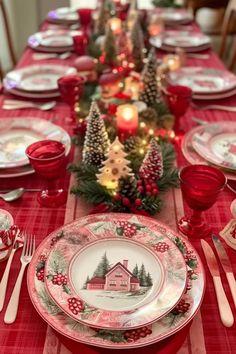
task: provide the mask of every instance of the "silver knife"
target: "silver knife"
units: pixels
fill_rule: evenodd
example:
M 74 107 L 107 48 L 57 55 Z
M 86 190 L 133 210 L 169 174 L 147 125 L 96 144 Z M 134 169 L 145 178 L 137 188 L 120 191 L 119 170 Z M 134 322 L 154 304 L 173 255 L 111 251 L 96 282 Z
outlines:
M 224 270 L 226 274 L 226 275 L 229 285 L 233 299 L 235 307 L 236 307 L 236 283 L 229 258 L 223 245 L 221 241 L 217 236 L 213 234 L 212 237 L 213 242 L 218 255 L 219 259 Z
M 220 317 L 222 322 L 226 327 L 230 327 L 232 326 L 234 322 L 234 318 L 228 301 L 222 285 L 219 269 L 216 258 L 212 249 L 208 243 L 205 240 L 201 239 L 201 244 L 207 263 L 208 267 L 213 278 L 213 281 L 216 293 L 217 300 Z

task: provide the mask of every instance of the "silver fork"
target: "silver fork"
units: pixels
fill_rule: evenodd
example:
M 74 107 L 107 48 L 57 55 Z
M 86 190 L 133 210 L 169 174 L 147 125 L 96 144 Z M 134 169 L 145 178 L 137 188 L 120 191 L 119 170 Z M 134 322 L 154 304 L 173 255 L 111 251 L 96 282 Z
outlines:
M 15 253 L 19 248 L 23 246 L 24 238 L 25 237 L 21 234 L 19 229 L 17 229 L 16 232 L 15 238 L 10 256 L 9 256 L 7 264 L 3 275 L 1 280 L 0 287 L 0 312 L 1 312 L 4 305 L 5 295 L 6 295 L 6 291 L 8 280 L 10 270 L 12 261 Z
M 26 266 L 30 263 L 31 260 L 35 250 L 35 237 L 32 235 L 28 236 L 26 233 L 24 237 L 25 239 L 21 257 L 20 259 L 21 263 L 21 268 L 16 282 L 9 302 L 6 311 L 4 319 L 5 324 L 10 324 L 14 322 L 16 318 L 17 314 L 18 306 L 19 302 L 19 298 L 21 287 L 23 277 Z

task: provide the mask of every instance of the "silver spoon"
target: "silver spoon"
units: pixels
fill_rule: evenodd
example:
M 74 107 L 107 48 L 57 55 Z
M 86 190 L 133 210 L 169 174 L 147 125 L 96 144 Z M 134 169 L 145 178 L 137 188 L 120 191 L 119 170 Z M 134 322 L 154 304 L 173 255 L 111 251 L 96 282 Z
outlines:
M 0 198 L 1 198 L 6 201 L 9 202 L 19 199 L 24 193 L 24 192 L 28 191 L 37 192 L 35 191 L 40 191 L 40 189 L 27 189 L 20 187 L 22 188 L 19 188 L 15 189 L 3 194 L 4 193 L 0 193 Z

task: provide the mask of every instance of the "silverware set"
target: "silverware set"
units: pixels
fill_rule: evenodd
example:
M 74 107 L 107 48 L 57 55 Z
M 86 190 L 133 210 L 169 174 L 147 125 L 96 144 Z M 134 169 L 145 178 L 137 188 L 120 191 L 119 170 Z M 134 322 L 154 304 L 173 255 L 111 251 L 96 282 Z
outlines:
M 4 304 L 7 287 L 10 270 L 12 262 L 15 252 L 19 249 L 23 247 L 21 256 L 20 260 L 21 264 L 21 268 L 13 290 L 5 313 L 4 320 L 5 323 L 10 324 L 14 322 L 16 318 L 18 309 L 20 294 L 21 286 L 24 273 L 27 266 L 30 262 L 33 256 L 35 249 L 35 236 L 29 235 L 25 232 L 21 233 L 17 230 L 14 241 L 12 250 L 7 263 L 0 285 L 0 311 L 2 311 Z
M 209 243 L 202 239 L 201 240 L 201 244 L 207 263 L 210 272 L 213 279 L 219 311 L 220 317 L 222 322 L 224 326 L 229 327 L 233 326 L 234 322 L 234 317 L 228 300 L 226 295 L 222 284 L 220 272 L 217 260 L 215 255 Z M 220 239 L 216 235 L 212 235 L 212 240 L 219 258 L 220 262 L 225 273 L 229 284 L 230 289 L 233 299 L 236 308 L 236 283 L 229 258 Z

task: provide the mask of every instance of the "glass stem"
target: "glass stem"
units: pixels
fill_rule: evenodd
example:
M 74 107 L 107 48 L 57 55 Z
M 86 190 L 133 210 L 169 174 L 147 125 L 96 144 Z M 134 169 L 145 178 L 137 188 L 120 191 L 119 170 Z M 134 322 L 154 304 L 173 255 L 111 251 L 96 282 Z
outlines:
M 194 210 L 193 211 L 193 212 L 190 218 L 190 224 L 195 225 L 201 225 L 202 223 L 202 211 Z

